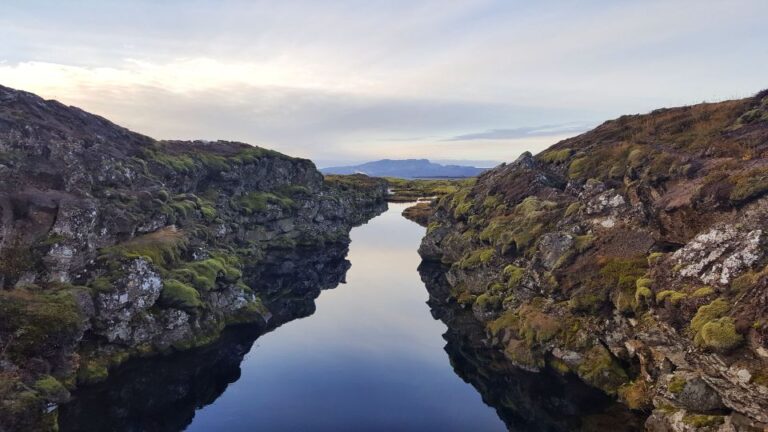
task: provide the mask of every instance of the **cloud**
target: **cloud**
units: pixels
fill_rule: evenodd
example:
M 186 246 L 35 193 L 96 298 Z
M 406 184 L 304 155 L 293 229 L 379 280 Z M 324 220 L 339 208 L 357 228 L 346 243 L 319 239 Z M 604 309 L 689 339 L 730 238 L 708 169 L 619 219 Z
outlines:
M 570 124 L 551 125 L 547 125 L 532 127 L 523 127 L 508 129 L 494 129 L 477 133 L 473 133 L 455 136 L 447 139 L 445 141 L 493 140 L 507 140 L 533 137 L 552 136 L 583 132 L 591 129 L 590 124 L 584 123 L 568 123 Z
M 768 15 L 768 3 L 763 0 L 697 0 L 626 2 L 587 0 L 580 2 L 527 2 L 508 0 L 327 1 L 211 0 L 135 0 L 130 2 L 29 0 L 0 3 L 0 83 L 30 91 L 101 114 L 118 123 L 159 138 L 235 139 L 334 164 L 387 157 L 511 160 L 524 150 L 540 149 L 558 139 L 582 131 L 577 123 L 594 124 L 621 114 L 643 112 L 659 107 L 750 95 L 765 85 L 764 71 L 768 69 L 768 34 L 763 17 Z

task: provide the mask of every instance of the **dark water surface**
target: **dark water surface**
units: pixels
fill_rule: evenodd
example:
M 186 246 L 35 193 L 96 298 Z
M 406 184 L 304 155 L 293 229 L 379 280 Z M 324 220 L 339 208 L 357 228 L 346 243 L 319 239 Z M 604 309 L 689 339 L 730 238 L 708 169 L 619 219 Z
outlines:
M 230 430 L 332 431 L 351 430 L 384 431 L 403 430 L 482 431 L 505 430 L 503 424 L 472 387 L 455 375 L 443 349 L 445 342 L 441 336 L 447 328 L 432 317 L 426 302 L 428 296 L 417 270 L 420 260 L 416 251 L 425 229 L 401 217 L 405 205 L 390 205 L 389 210 L 366 225 L 353 229 L 348 257 L 352 265 L 346 275 L 347 283 L 324 293 L 316 301 L 317 311 L 310 317 L 285 324 L 277 330 L 259 338 L 241 365 L 241 377 L 214 403 L 198 411 L 188 431 Z

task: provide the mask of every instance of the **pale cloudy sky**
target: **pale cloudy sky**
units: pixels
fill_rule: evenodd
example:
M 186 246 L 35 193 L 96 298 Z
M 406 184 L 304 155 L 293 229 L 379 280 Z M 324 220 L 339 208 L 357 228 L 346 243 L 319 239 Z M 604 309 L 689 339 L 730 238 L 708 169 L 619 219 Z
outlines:
M 384 158 L 425 157 L 440 160 L 512 160 L 524 150 L 538 151 L 562 138 L 622 114 L 646 112 L 654 108 L 747 96 L 768 87 L 768 0 L 539 0 L 284 0 L 276 1 L 214 0 L 2 0 L 0 10 L 0 84 L 29 91 L 92 111 L 134 130 L 158 138 L 239 140 L 314 159 L 319 166 Z

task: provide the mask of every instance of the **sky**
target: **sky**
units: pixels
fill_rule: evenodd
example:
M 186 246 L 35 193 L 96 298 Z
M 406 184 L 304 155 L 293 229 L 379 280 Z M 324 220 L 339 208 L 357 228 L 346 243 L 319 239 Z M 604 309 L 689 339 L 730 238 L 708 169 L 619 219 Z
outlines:
M 525 151 L 538 152 L 556 142 L 623 114 L 642 113 L 658 108 L 749 96 L 768 86 L 768 0 L 545 0 L 537 1 L 499 0 L 124 0 L 2 0 L 0 10 L 0 84 L 24 90 L 99 114 L 121 125 L 159 139 L 222 139 L 242 141 L 314 160 L 319 167 L 387 158 L 427 158 L 440 161 L 462 161 L 483 165 L 512 160 Z

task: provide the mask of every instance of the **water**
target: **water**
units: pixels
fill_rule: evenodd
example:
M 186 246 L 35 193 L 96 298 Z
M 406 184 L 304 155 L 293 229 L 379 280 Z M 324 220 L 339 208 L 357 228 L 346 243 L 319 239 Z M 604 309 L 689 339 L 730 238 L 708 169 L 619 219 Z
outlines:
M 317 301 L 317 311 L 310 317 L 290 322 L 258 339 L 243 361 L 241 377 L 214 403 L 199 410 L 187 431 L 241 431 L 258 429 L 274 431 L 336 431 L 353 430 L 382 431 L 403 430 L 482 431 L 507 430 L 494 411 L 483 403 L 479 394 L 455 374 L 443 349 L 446 326 L 433 318 L 426 303 L 428 295 L 417 271 L 420 259 L 416 251 L 424 229 L 399 215 L 406 205 L 394 204 L 386 212 L 363 226 L 354 229 L 348 257 L 352 264 L 347 274 L 347 283 L 322 294 Z
M 305 315 L 261 336 L 250 328 L 228 330 L 220 342 L 202 350 L 133 362 L 115 373 L 105 383 L 77 392 L 75 401 L 62 407 L 59 420 L 63 431 L 113 430 L 202 431 L 349 431 L 353 430 L 380 431 L 502 431 L 507 429 L 491 407 L 484 404 L 479 393 L 455 374 L 445 348 L 446 325 L 433 318 L 426 302 L 429 296 L 417 270 L 421 260 L 416 251 L 425 229 L 399 215 L 408 204 L 391 204 L 388 211 L 352 231 L 348 257 L 352 267 L 346 272 L 346 283 L 322 293 L 313 306 L 312 300 L 317 292 L 290 304 L 300 311 L 286 320 Z M 348 264 L 343 260 L 344 250 L 314 251 L 315 255 L 329 256 L 326 262 L 305 264 L 317 274 L 329 275 L 325 289 L 343 280 Z M 306 282 L 309 278 L 299 270 L 288 283 Z

